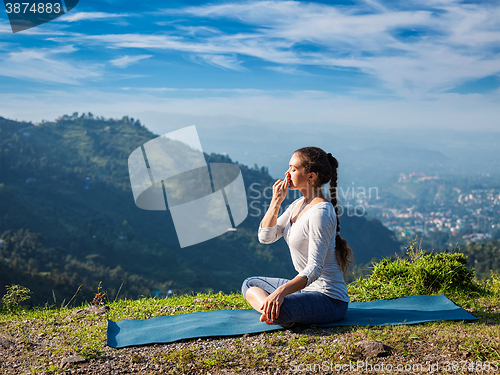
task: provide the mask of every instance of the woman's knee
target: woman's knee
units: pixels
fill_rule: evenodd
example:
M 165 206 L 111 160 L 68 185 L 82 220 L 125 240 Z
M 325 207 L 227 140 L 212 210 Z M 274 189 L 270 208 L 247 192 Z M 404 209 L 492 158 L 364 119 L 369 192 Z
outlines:
M 253 276 L 245 279 L 242 285 L 242 293 L 244 297 L 248 289 L 252 287 L 257 287 L 265 291 L 270 294 L 274 291 L 280 286 L 284 284 L 289 280 L 285 279 L 265 277 L 261 276 Z
M 246 293 L 249 288 L 253 286 L 252 284 L 251 286 L 251 280 L 255 278 L 253 277 L 249 277 L 243 281 L 241 289 L 243 297 L 245 298 Z

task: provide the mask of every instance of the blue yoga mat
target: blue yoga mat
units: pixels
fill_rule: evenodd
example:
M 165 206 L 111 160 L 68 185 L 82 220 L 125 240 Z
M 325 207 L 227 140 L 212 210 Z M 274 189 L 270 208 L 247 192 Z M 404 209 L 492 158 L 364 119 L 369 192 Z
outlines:
M 318 325 L 322 327 L 343 326 L 350 326 L 354 325 L 365 326 L 376 326 L 406 324 L 414 324 L 432 321 L 457 320 L 476 320 L 478 319 L 460 307 L 455 304 L 443 295 L 417 295 L 388 300 L 380 300 L 367 302 L 349 303 L 349 307 L 344 318 L 336 322 Z
M 114 322 L 108 319 L 107 334 L 107 343 L 110 347 L 119 348 L 130 346 L 158 343 L 167 343 L 184 339 L 229 336 L 278 330 L 283 328 L 276 325 L 269 325 L 259 321 L 260 314 L 254 310 L 220 310 L 218 311 L 200 312 L 158 317 L 142 320 L 126 320 Z M 347 313 L 342 320 L 332 323 L 317 325 L 321 327 L 344 326 L 363 326 L 409 324 L 443 320 L 477 320 L 474 316 L 457 306 L 443 295 L 427 296 L 423 295 L 397 298 L 398 299 L 350 303 Z

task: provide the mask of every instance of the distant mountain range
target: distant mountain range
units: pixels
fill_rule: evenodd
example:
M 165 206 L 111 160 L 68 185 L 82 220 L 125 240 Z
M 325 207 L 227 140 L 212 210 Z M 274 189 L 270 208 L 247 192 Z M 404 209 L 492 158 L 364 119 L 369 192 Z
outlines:
M 420 172 L 443 175 L 448 174 L 470 176 L 480 174 L 500 175 L 500 166 L 497 155 L 500 142 L 500 132 L 480 132 L 434 129 L 405 129 L 403 122 L 401 128 L 391 129 L 380 129 L 368 126 L 362 127 L 341 126 L 332 120 L 332 124 L 318 125 L 311 124 L 278 126 L 274 124 L 265 125 L 248 122 L 243 126 L 234 119 L 227 119 L 227 124 L 220 121 L 218 126 L 216 119 L 189 118 L 188 124 L 197 124 L 200 136 L 205 138 L 206 150 L 218 150 L 243 163 L 268 167 L 270 175 L 279 178 L 284 171 L 292 152 L 298 148 L 312 145 L 320 147 L 336 156 L 339 162 L 339 186 L 346 188 L 353 182 L 357 186 L 377 186 L 382 190 L 402 173 Z M 179 124 L 183 119 L 166 117 L 164 121 L 165 125 L 157 125 L 155 129 L 168 128 L 171 123 Z
M 144 211 L 135 205 L 129 181 L 127 160 L 131 152 L 144 143 L 157 137 L 138 121 L 127 117 L 118 120 L 76 114 L 64 116 L 55 121 L 38 124 L 14 121 L 0 117 L 0 296 L 6 286 L 15 283 L 27 286 L 34 291 L 33 304 L 69 301 L 80 285 L 81 289 L 74 301 L 90 300 L 100 281 L 109 298 L 122 297 L 133 298 L 170 289 L 176 293 L 213 290 L 236 291 L 247 276 L 263 275 L 293 278 L 295 274 L 286 243 L 282 240 L 270 245 L 258 244 L 257 229 L 269 199 L 255 199 L 255 188 L 261 192 L 275 182 L 265 167 L 251 168 L 240 164 L 252 214 L 234 231 L 194 246 L 180 248 L 169 211 Z M 376 220 L 344 214 L 341 218 L 342 234 L 349 242 L 355 253 L 357 264 L 363 264 L 383 256 L 391 256 L 400 251 L 400 245 L 389 230 Z M 228 155 L 205 154 L 207 162 L 233 162 Z M 292 202 L 292 196 L 284 204 Z

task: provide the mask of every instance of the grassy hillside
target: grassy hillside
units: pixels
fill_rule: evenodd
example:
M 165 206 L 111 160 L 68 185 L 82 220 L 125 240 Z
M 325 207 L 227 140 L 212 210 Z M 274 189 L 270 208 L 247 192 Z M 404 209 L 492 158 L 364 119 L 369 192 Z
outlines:
M 269 199 L 255 197 L 274 183 L 265 168 L 250 168 L 240 165 L 245 183 L 251 213 L 237 230 L 181 250 L 169 211 L 144 211 L 135 206 L 129 180 L 127 160 L 131 152 L 147 141 L 157 137 L 136 120 L 125 117 L 119 120 L 75 114 L 37 125 L 0 118 L 0 239 L 4 241 L 0 251 L 0 295 L 4 294 L 6 285 L 23 282 L 36 291 L 32 304 L 68 300 L 81 285 L 80 291 L 74 301 L 80 303 L 92 297 L 92 292 L 100 282 L 109 296 L 132 298 L 151 295 L 152 291 L 172 290 L 176 293 L 205 292 L 212 290 L 237 291 L 245 277 L 252 275 L 291 277 L 295 275 L 286 243 L 282 240 L 270 246 L 258 243 L 256 232 Z M 342 233 L 349 241 L 360 264 L 399 252 L 399 245 L 389 231 L 377 221 L 344 214 L 342 218 Z M 228 156 L 205 154 L 207 162 L 233 162 Z
M 425 255 L 417 249 L 409 249 L 410 260 L 383 261 L 375 264 L 376 272 L 369 278 L 360 280 L 348 286 L 352 301 L 360 301 L 417 294 L 423 292 L 430 294 L 444 294 L 454 302 L 480 319 L 469 324 L 459 321 L 432 322 L 414 325 L 370 327 L 339 327 L 320 329 L 313 326 L 238 337 L 196 339 L 160 345 L 115 349 L 105 346 L 106 320 L 139 319 L 201 311 L 250 308 L 240 294 L 202 294 L 181 296 L 165 299 L 144 298 L 139 300 L 123 300 L 106 303 L 109 310 L 100 315 L 77 313 L 75 309 L 52 307 L 29 310 L 17 307 L 13 302 L 3 303 L 0 318 L 0 338 L 7 347 L 1 351 L 0 369 L 6 374 L 57 374 L 69 370 L 78 374 L 97 374 L 111 372 L 119 374 L 190 374 L 194 373 L 247 374 L 292 374 L 301 369 L 306 373 L 334 373 L 337 366 L 344 366 L 342 372 L 350 374 L 380 372 L 380 366 L 396 368 L 400 365 L 403 373 L 473 373 L 498 371 L 500 364 L 500 274 L 494 274 L 487 282 L 479 283 L 473 277 L 473 271 L 465 267 L 467 260 L 462 254 Z M 379 341 L 390 348 L 384 357 L 367 357 L 358 349 L 360 340 Z M 83 363 L 63 367 L 63 359 L 72 355 L 82 356 Z M 404 274 L 411 277 L 403 280 Z

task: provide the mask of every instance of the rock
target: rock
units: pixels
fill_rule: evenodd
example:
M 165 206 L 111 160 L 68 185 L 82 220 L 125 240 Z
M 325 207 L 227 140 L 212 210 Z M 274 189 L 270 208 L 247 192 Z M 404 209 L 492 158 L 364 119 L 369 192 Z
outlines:
M 387 356 L 391 354 L 392 348 L 380 342 L 374 341 L 363 340 L 355 343 L 358 346 L 356 350 L 359 354 L 363 355 L 365 358 L 376 357 L 383 357 Z
M 2 348 L 6 349 L 15 344 L 15 342 L 11 337 L 5 336 L 0 336 L 0 348 Z
M 61 360 L 61 364 L 60 367 L 64 367 L 67 365 L 72 365 L 84 363 L 86 362 L 86 359 L 80 356 L 76 355 L 74 356 L 66 357 Z
M 111 309 L 107 306 L 90 306 L 83 309 L 79 309 L 74 311 L 70 316 L 75 316 L 85 314 L 94 314 L 101 315 L 105 313 Z

